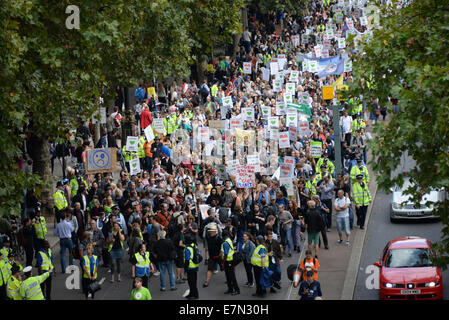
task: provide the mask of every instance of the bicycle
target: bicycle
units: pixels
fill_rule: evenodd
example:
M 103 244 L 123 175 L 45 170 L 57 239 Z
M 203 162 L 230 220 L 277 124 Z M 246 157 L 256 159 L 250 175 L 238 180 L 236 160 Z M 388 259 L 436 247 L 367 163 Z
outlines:
M 22 261 L 25 259 L 25 251 L 23 247 L 19 244 L 17 235 L 19 231 L 21 226 L 20 222 L 17 221 L 15 217 L 9 218 L 12 229 L 11 237 L 10 238 L 12 251 L 16 254 L 17 258 Z

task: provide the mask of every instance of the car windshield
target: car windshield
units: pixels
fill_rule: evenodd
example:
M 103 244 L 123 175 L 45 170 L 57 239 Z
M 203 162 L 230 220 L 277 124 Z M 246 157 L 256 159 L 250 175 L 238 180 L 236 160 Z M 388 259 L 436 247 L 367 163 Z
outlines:
M 419 267 L 424 267 L 431 266 L 430 251 L 426 248 L 422 248 L 416 249 L 393 249 L 389 251 L 385 263 L 385 267 L 396 268 Z

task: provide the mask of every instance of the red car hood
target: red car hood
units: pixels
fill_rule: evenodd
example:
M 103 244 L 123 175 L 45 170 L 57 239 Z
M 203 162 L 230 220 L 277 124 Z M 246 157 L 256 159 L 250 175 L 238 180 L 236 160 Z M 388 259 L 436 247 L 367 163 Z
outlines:
M 383 267 L 381 273 L 383 280 L 384 278 L 383 282 L 396 283 L 418 283 L 436 281 L 439 274 L 437 267 L 428 267 L 406 268 L 389 268 Z

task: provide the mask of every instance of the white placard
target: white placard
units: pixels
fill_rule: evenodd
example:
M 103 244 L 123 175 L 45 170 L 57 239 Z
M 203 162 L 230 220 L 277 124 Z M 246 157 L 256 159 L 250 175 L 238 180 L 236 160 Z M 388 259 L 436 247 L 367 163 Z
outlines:
M 291 71 L 290 74 L 289 81 L 296 83 L 298 83 L 299 79 L 299 72 L 297 71 Z
M 252 73 L 251 66 L 252 68 L 252 63 L 250 62 L 243 62 L 243 73 L 246 74 L 250 74 Z
M 288 82 L 290 83 L 286 83 L 285 90 L 286 88 L 286 93 L 291 93 L 289 94 L 295 95 L 296 91 L 296 83 L 292 82 Z
M 296 162 L 294 157 L 290 156 L 284 156 L 284 162 L 285 164 L 289 164 L 293 166 L 295 166 Z
M 127 136 L 127 140 L 125 150 L 129 152 L 137 152 L 138 146 L 138 141 L 139 137 L 129 136 Z
M 249 108 L 249 107 L 247 108 L 241 108 L 243 116 L 244 114 L 245 121 L 255 121 L 255 115 L 254 108 Z
M 268 119 L 269 116 L 271 116 L 271 107 L 267 106 L 262 106 L 261 108 L 262 114 L 262 118 L 264 119 Z
M 240 163 L 238 159 L 234 159 L 236 160 L 228 160 L 227 163 L 227 169 L 229 173 L 230 174 L 235 175 L 236 169 L 239 164 L 240 166 Z
M 225 96 L 222 100 L 223 102 L 223 106 L 229 106 L 231 109 L 233 106 L 232 97 L 230 96 Z
M 271 115 L 269 118 L 268 116 L 268 124 L 269 128 L 279 128 L 279 118 L 276 116 L 272 117 Z
M 140 165 L 140 159 L 138 158 L 136 158 L 129 161 L 130 171 L 130 175 L 132 176 L 140 173 L 141 172 Z
M 292 103 L 293 101 L 293 95 L 290 93 L 284 93 L 284 102 L 285 104 Z
M 274 80 L 273 83 L 273 92 L 282 92 L 282 82 L 278 80 Z
M 279 135 L 279 147 L 280 149 L 285 148 L 290 148 L 290 145 L 289 132 L 280 132 Z
M 298 122 L 298 136 L 307 137 L 311 134 L 310 133 L 309 123 L 307 120 L 303 120 L 299 119 Z
M 272 140 L 278 141 L 279 137 L 279 129 L 274 127 L 272 128 L 270 128 L 269 133 L 269 139 Z
M 144 130 L 144 131 L 146 138 L 147 141 L 150 142 L 154 140 L 154 133 L 151 125 L 147 126 Z
M 153 121 L 153 129 L 156 133 L 165 135 L 165 128 L 164 123 L 162 118 L 154 118 Z
M 285 102 L 280 101 L 276 101 L 276 115 L 285 115 L 286 113 L 286 106 Z
M 344 64 L 344 72 L 351 72 L 352 70 L 352 62 L 353 61 L 349 60 Z
M 280 171 L 280 178 L 291 178 L 294 172 L 293 167 L 291 164 L 282 163 L 279 165 Z
M 345 38 L 338 38 L 338 49 L 344 49 L 346 47 Z
M 270 74 L 273 75 L 277 74 L 279 71 L 279 66 L 277 62 L 271 62 L 270 65 Z
M 361 18 L 360 16 L 360 22 L 361 26 L 366 26 L 368 25 L 368 21 L 366 16 L 362 16 Z
M 261 171 L 260 164 L 259 155 L 257 154 L 253 155 L 248 155 L 247 158 L 247 165 L 251 165 L 254 166 L 254 170 L 255 172 L 259 172 Z
M 296 142 L 297 140 L 297 128 L 293 126 L 289 127 L 289 137 L 290 141 Z
M 209 127 L 198 127 L 198 137 L 199 137 L 198 141 L 201 142 L 208 142 L 209 140 Z
M 297 117 L 297 113 L 296 111 L 294 112 L 289 111 L 286 116 L 286 126 L 289 127 L 296 127 L 297 125 L 298 120 Z

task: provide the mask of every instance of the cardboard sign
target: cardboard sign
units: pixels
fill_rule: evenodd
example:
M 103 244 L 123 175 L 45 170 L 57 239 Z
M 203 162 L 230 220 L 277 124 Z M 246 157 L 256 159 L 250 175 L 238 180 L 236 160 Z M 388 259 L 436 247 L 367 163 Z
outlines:
M 140 159 L 138 158 L 136 158 L 129 161 L 130 171 L 130 175 L 132 176 L 140 173 L 141 172 L 140 165 Z
M 322 89 L 323 96 L 323 100 L 332 100 L 334 97 L 334 90 L 332 85 L 328 86 L 323 86 Z
M 280 149 L 285 148 L 290 148 L 290 142 L 289 133 L 287 132 L 280 132 L 279 135 L 279 147 Z
M 154 118 L 153 121 L 152 126 L 153 124 L 153 130 L 158 134 L 165 135 L 165 128 L 164 123 L 162 118 Z
M 255 115 L 254 108 L 242 108 L 241 110 L 244 117 L 245 121 L 255 121 Z
M 344 72 L 351 72 L 352 70 L 352 62 L 353 61 L 349 60 L 344 64 Z
M 291 71 L 290 74 L 289 80 L 292 82 L 297 83 L 299 82 L 299 72 L 297 71 Z
M 252 63 L 250 62 L 243 62 L 243 73 L 246 74 L 251 74 L 251 69 Z
M 296 84 L 294 82 L 291 82 L 287 83 L 285 87 L 286 89 L 286 93 L 288 93 L 294 96 L 296 92 Z
M 262 114 L 262 118 L 264 119 L 268 119 L 269 116 L 271 116 L 271 107 L 267 106 L 262 106 L 261 108 Z
M 230 119 L 230 129 L 233 130 L 241 128 L 243 128 L 243 121 L 239 118 L 234 117 Z
M 219 130 L 224 130 L 225 128 L 225 121 L 219 120 L 209 120 L 208 123 L 209 123 L 209 127 L 212 128 Z
M 127 140 L 125 150 L 129 152 L 137 152 L 138 146 L 138 141 L 139 137 L 129 136 L 127 136 Z
M 290 164 L 283 163 L 279 165 L 280 171 L 280 178 L 291 178 L 293 174 L 293 166 Z
M 201 142 L 208 142 L 209 140 L 209 127 L 198 127 L 198 134 L 199 138 L 198 141 Z
M 322 143 L 321 141 L 310 141 L 310 154 L 315 158 L 319 158 L 321 157 Z
M 116 172 L 116 148 L 101 148 L 99 149 L 88 149 L 86 156 L 87 160 L 86 167 L 86 173 L 90 174 L 110 172 Z
M 309 122 L 306 120 L 299 120 L 298 123 L 298 136 L 306 137 L 310 135 L 310 133 Z
M 274 80 L 273 83 L 273 92 L 282 92 L 282 81 L 278 80 Z
M 255 186 L 255 170 L 254 166 L 250 165 L 238 165 L 236 168 L 236 187 L 239 188 L 254 188 Z
M 344 49 L 346 46 L 345 42 L 345 38 L 338 38 L 338 49 Z
M 284 102 L 285 104 L 292 103 L 293 101 L 293 95 L 290 93 L 284 93 Z

